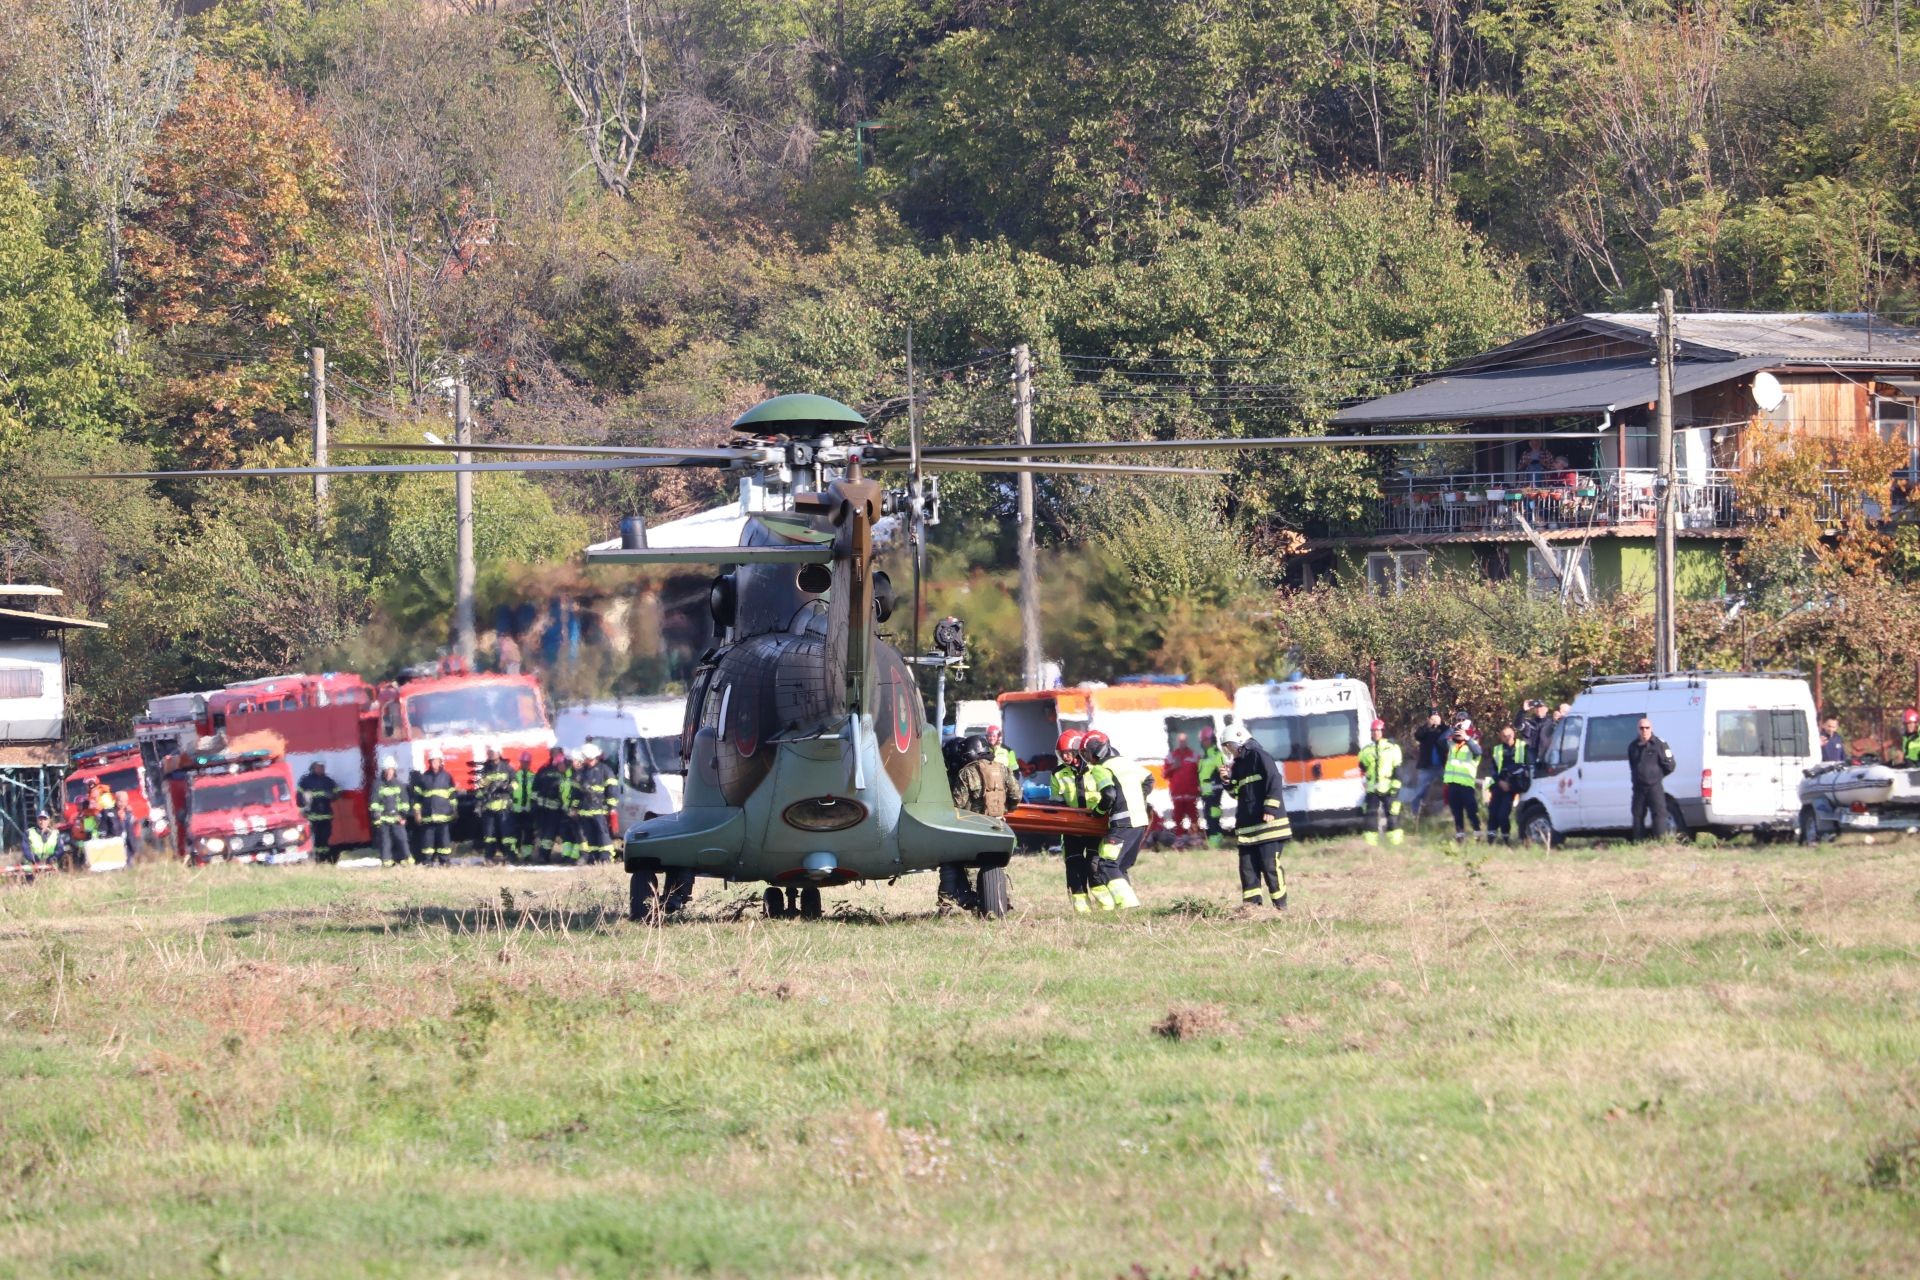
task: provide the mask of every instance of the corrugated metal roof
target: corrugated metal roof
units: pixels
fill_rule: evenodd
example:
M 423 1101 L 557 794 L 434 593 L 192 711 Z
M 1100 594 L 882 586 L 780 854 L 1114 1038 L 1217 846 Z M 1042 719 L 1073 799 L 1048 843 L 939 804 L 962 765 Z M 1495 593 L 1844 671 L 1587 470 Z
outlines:
M 1656 371 L 1645 358 L 1629 358 L 1445 376 L 1424 384 L 1340 411 L 1333 420 L 1342 425 L 1520 419 L 1572 414 L 1598 414 L 1651 402 L 1657 395 Z M 1683 394 L 1750 374 L 1777 362 L 1766 357 L 1741 360 L 1678 362 L 1675 367 L 1674 392 Z
M 1697 312 L 1676 315 L 1675 329 L 1683 357 L 1689 344 L 1739 356 L 1770 356 L 1783 363 L 1795 360 L 1857 364 L 1920 364 L 1920 329 L 1888 322 L 1869 313 Z M 1587 313 L 1582 319 L 1644 335 L 1651 342 L 1657 318 L 1649 312 Z

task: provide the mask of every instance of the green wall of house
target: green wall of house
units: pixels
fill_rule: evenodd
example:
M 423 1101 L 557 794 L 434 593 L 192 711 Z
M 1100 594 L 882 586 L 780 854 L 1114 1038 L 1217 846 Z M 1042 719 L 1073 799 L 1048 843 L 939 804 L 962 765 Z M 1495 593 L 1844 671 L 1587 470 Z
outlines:
M 1595 538 L 1591 544 L 1594 591 L 1603 596 L 1623 592 L 1643 597 L 1650 608 L 1654 589 L 1655 551 L 1653 539 Z M 1682 599 L 1710 599 L 1725 595 L 1727 584 L 1721 541 L 1690 539 L 1677 543 L 1676 586 Z M 1479 573 L 1488 556 L 1505 555 L 1510 577 L 1523 579 L 1529 569 L 1526 542 L 1487 544 L 1447 544 L 1425 548 L 1434 572 Z M 1365 581 L 1367 549 L 1344 549 L 1336 554 L 1336 572 L 1342 582 Z

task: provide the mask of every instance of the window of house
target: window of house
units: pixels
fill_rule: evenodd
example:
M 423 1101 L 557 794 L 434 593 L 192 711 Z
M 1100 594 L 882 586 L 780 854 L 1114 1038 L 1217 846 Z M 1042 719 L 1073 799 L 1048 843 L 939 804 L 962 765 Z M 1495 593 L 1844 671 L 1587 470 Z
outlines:
M 0 670 L 0 699 L 30 699 L 44 696 L 44 672 L 39 668 L 10 668 Z
M 1903 445 L 1907 451 L 1907 468 L 1910 472 L 1920 469 L 1920 439 L 1916 438 L 1916 405 L 1910 402 L 1877 396 L 1874 403 L 1875 420 L 1881 439 Z
M 1369 587 L 1379 594 L 1395 594 L 1428 572 L 1430 561 L 1430 553 L 1422 552 L 1374 552 L 1367 556 L 1366 568 Z
M 1551 560 L 1537 548 L 1529 548 L 1527 554 L 1528 581 L 1530 590 L 1541 595 L 1559 595 L 1562 590 L 1562 577 L 1576 573 L 1578 585 L 1570 585 L 1574 598 L 1591 598 L 1593 583 L 1592 548 L 1584 546 L 1553 547 Z

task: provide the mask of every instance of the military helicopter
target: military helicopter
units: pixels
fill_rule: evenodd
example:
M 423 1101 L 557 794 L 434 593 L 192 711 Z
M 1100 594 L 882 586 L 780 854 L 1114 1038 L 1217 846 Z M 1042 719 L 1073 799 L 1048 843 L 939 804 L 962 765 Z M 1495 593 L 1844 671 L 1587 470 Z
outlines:
M 789 393 L 767 400 L 739 417 L 726 447 L 371 443 L 335 445 L 339 450 L 559 455 L 556 459 L 104 473 L 78 479 L 199 479 L 492 471 L 557 472 L 673 466 L 715 467 L 752 474 L 765 499 L 735 546 L 650 548 L 641 518 L 622 519 L 620 546 L 588 551 L 590 563 L 714 565 L 726 570 L 712 581 L 708 603 L 723 640 L 702 658 L 689 687 L 681 746 L 686 779 L 681 812 L 645 821 L 624 835 L 632 919 L 656 922 L 689 899 L 697 875 L 764 885 L 767 916 L 820 917 L 822 888 L 957 865 L 978 868 L 980 911 L 991 917 L 1007 913 L 1014 832 L 1000 819 L 955 811 L 941 757 L 939 726 L 928 723 L 919 684 L 907 659 L 881 632 L 898 605 L 890 577 L 876 562 L 876 524 L 902 516 L 915 546 L 911 653 L 920 661 L 920 562 L 928 519 L 927 474 L 958 470 L 1116 475 L 1219 476 L 1222 470 L 1141 463 L 1084 462 L 1078 455 L 1181 453 L 1506 440 L 1495 434 L 1265 437 L 922 447 L 915 429 L 906 448 L 879 443 L 866 419 L 839 400 Z M 905 470 L 906 487 L 891 491 L 872 477 Z M 1560 433 L 1553 438 L 1596 439 L 1592 433 Z

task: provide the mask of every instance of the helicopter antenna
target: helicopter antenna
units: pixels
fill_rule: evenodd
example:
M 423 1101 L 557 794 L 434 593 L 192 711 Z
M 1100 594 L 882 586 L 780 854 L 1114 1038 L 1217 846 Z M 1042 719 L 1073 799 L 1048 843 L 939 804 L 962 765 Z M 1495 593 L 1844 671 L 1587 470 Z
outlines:
M 923 609 L 923 580 L 925 553 L 924 491 L 920 460 L 919 411 L 916 388 L 913 342 L 913 326 L 909 321 L 906 336 L 907 385 L 910 459 L 909 512 L 913 579 L 912 645 L 911 654 L 917 658 L 921 652 L 921 632 Z

